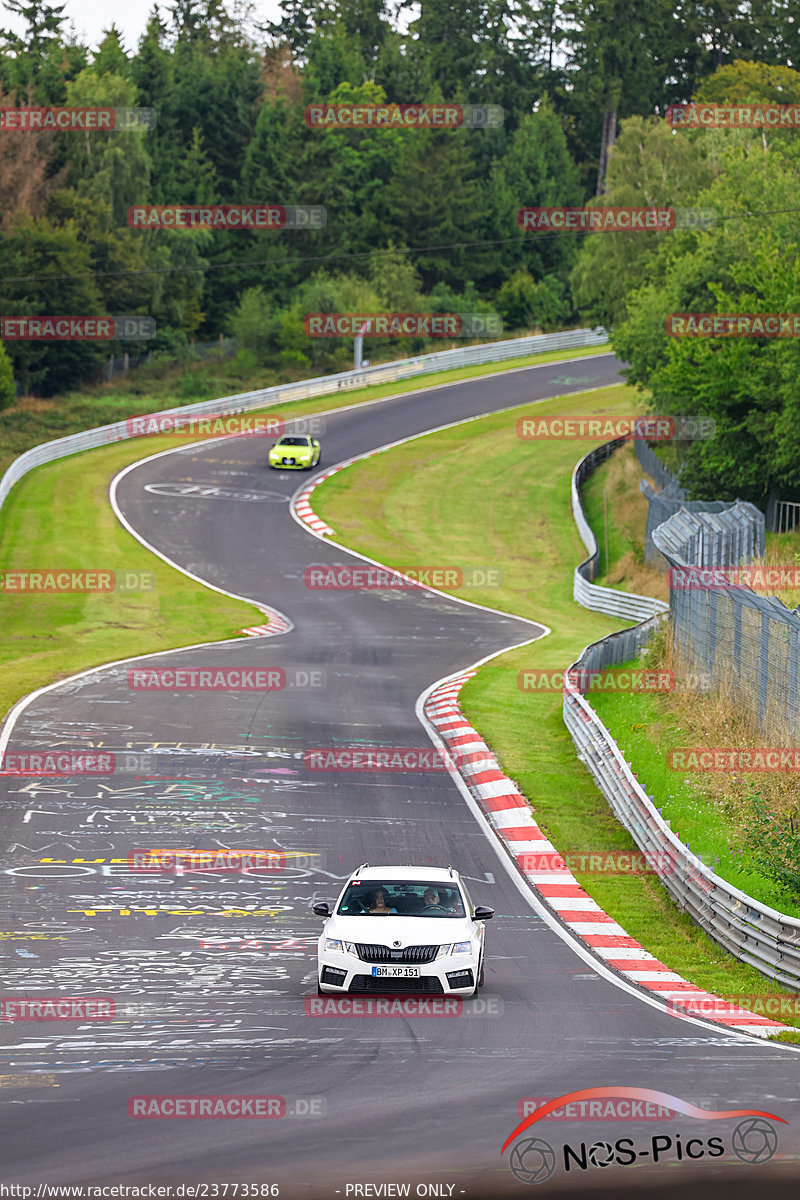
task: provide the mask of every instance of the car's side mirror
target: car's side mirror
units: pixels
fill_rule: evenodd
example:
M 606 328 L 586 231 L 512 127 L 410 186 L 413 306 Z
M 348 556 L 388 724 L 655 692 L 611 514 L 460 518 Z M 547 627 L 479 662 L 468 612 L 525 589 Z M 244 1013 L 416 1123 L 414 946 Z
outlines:
M 486 906 L 477 906 L 473 914 L 473 920 L 490 920 L 495 914 L 495 910 Z
M 330 916 L 330 908 L 327 902 L 313 904 L 313 910 L 315 914 L 322 917 L 326 917 Z

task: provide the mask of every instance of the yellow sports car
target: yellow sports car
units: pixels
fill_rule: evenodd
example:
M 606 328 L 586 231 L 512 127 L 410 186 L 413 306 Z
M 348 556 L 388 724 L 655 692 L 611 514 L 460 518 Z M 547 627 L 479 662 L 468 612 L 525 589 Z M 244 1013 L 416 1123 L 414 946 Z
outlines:
M 319 441 L 307 435 L 283 435 L 270 449 L 268 455 L 268 467 L 279 469 L 308 469 L 318 465 L 320 461 L 321 447 Z

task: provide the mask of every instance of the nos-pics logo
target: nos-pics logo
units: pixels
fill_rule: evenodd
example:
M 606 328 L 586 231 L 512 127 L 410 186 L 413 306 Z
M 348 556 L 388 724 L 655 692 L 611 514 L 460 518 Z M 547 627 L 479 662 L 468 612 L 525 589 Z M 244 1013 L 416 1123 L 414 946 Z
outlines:
M 565 1142 L 558 1152 L 549 1142 L 538 1136 L 530 1136 L 515 1142 L 509 1158 L 509 1166 L 516 1179 L 525 1184 L 538 1184 L 552 1178 L 560 1162 L 567 1173 L 611 1166 L 628 1166 L 640 1162 L 679 1161 L 685 1159 L 718 1158 L 728 1153 L 722 1136 L 694 1137 L 684 1141 L 676 1130 L 653 1134 L 648 1141 L 638 1144 L 630 1137 L 571 1145 Z M 636 1104 L 656 1104 L 677 1114 L 704 1121 L 740 1119 L 730 1138 L 729 1152 L 740 1162 L 757 1165 L 769 1161 L 778 1149 L 777 1131 L 770 1121 L 786 1122 L 776 1115 L 758 1110 L 706 1110 L 672 1095 L 647 1088 L 614 1086 L 574 1091 L 548 1101 L 524 1119 L 512 1132 L 501 1149 L 501 1154 L 535 1123 L 566 1106 L 588 1101 L 621 1100 L 635 1102 L 628 1106 L 629 1119 L 636 1119 Z M 615 1119 L 601 1114 L 600 1120 Z

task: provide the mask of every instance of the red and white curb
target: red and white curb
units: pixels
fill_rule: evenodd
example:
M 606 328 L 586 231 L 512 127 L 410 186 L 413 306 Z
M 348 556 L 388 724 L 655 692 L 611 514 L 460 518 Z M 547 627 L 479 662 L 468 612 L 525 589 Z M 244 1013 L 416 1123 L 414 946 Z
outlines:
M 320 536 L 333 535 L 335 531 L 323 521 L 314 511 L 310 502 L 310 498 L 315 489 L 322 483 L 348 466 L 379 453 L 388 447 L 382 447 L 351 459 L 345 460 L 316 476 L 294 497 L 291 503 L 291 508 L 301 522 L 316 534 Z
M 265 637 L 278 635 L 290 631 L 293 627 L 293 623 L 283 614 L 277 610 L 264 606 L 259 606 L 269 620 L 267 624 L 244 628 L 236 631 L 243 635 L 253 637 Z
M 687 1005 L 686 1014 L 747 1033 L 766 1037 L 788 1027 L 713 996 L 675 973 L 646 950 L 591 899 L 568 869 L 540 870 L 541 862 L 532 870 L 527 869 L 531 856 L 558 856 L 558 852 L 534 820 L 529 803 L 500 768 L 495 756 L 462 714 L 457 700 L 461 687 L 477 672 L 473 670 L 452 678 L 431 692 L 423 711 L 454 758 L 457 768 L 500 841 L 506 846 L 525 879 L 575 936 L 627 980 L 664 1000 Z M 458 760 L 463 755 L 469 756 L 465 763 Z
M 313 510 L 310 503 L 310 497 L 317 486 L 339 471 L 344 464 L 336 467 L 317 476 L 298 493 L 293 502 L 292 506 L 299 519 L 315 533 L 322 536 L 333 534 L 334 530 L 321 520 Z

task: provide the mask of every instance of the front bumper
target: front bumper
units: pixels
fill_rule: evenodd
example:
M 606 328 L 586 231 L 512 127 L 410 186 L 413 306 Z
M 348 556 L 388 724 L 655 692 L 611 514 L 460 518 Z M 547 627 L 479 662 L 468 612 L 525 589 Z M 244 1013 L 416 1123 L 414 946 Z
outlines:
M 446 955 L 429 963 L 414 964 L 420 973 L 414 977 L 380 977 L 373 974 L 374 965 L 346 952 L 325 951 L 318 954 L 319 982 L 322 991 L 334 994 L 388 992 L 407 994 L 471 996 L 474 992 L 478 966 L 476 959 L 470 954 Z
M 282 470 L 303 469 L 309 469 L 313 464 L 313 460 L 301 461 L 288 461 L 269 458 L 268 465 L 273 468 Z

